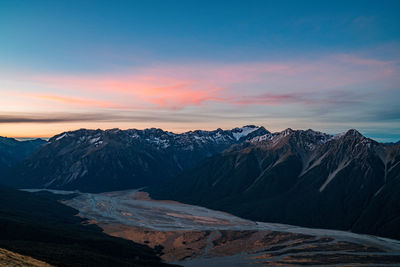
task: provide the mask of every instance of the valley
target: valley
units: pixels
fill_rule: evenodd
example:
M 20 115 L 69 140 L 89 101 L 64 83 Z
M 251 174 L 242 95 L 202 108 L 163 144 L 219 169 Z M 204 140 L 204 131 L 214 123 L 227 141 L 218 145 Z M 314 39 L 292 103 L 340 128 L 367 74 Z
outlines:
M 146 192 L 138 190 L 131 190 L 110 192 L 95 194 L 52 190 L 48 191 L 59 195 L 63 203 L 78 210 L 81 217 L 88 218 L 90 223 L 98 225 L 106 233 L 113 236 L 120 237 L 158 249 L 162 250 L 161 258 L 168 262 L 186 266 L 219 266 L 224 265 L 235 266 L 254 265 L 269 266 L 286 266 L 296 264 L 304 265 L 367 264 L 389 266 L 400 263 L 400 241 L 367 235 L 362 235 L 344 231 L 306 228 L 281 224 L 257 222 L 240 218 L 227 213 L 172 201 L 161 201 L 151 199 Z M 28 190 L 34 192 L 39 190 Z

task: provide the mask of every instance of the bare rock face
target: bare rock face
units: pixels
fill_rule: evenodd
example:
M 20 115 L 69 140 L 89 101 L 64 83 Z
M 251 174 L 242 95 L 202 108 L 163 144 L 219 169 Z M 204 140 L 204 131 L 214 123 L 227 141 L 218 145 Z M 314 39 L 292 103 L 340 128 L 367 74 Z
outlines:
M 235 146 L 221 154 L 206 160 L 192 169 L 185 172 L 167 185 L 161 185 L 150 188 L 151 196 L 160 199 L 171 199 L 230 212 L 250 219 L 306 226 L 350 230 L 400 239 L 400 231 L 398 227 L 400 218 L 400 146 L 382 144 L 362 136 L 357 130 L 350 130 L 344 134 L 333 136 L 309 130 L 305 131 L 296 131 L 289 129 L 281 132 L 256 137 L 244 143 Z
M 73 190 L 77 189 L 81 191 L 94 192 L 121 190 L 140 187 L 154 184 L 172 177 L 193 166 L 205 158 L 217 154 L 235 144 L 241 143 L 250 138 L 269 133 L 265 128 L 251 125 L 231 130 L 199 131 L 194 131 L 178 134 L 156 129 L 135 130 L 137 129 L 123 130 L 116 129 L 108 130 L 89 130 L 83 129 L 76 131 L 63 133 L 55 136 L 32 157 L 10 170 L 2 179 L 3 183 L 21 188 L 47 188 Z

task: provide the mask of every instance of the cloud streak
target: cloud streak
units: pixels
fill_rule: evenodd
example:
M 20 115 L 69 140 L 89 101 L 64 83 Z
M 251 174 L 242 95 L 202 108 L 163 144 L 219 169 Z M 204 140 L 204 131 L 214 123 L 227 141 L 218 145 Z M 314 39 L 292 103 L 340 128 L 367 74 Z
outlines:
M 204 63 L 196 65 L 162 65 L 157 67 L 127 71 L 120 74 L 76 75 L 31 75 L 28 79 L 37 86 L 44 86 L 55 90 L 66 91 L 70 94 L 100 95 L 94 99 L 84 99 L 80 97 L 68 97 L 60 95 L 46 95 L 42 94 L 34 97 L 71 104 L 114 108 L 119 106 L 134 107 L 143 106 L 174 110 L 192 106 L 197 106 L 210 101 L 235 105 L 275 105 L 288 102 L 299 102 L 306 103 L 303 99 L 302 94 L 317 93 L 334 89 L 355 90 L 349 87 L 368 87 L 367 83 L 380 83 L 385 88 L 397 84 L 399 71 L 398 62 L 357 57 L 354 55 L 340 54 L 313 61 L 305 61 L 229 64 Z M 119 99 L 115 102 L 108 102 L 103 98 Z
M 69 97 L 60 95 L 52 94 L 29 94 L 31 95 L 27 95 L 27 96 L 38 99 L 43 100 L 54 102 L 57 102 L 69 105 L 74 105 L 86 107 L 112 108 L 124 108 L 124 106 L 114 103 L 107 101 L 101 101 L 97 100 L 89 99 L 74 97 Z
M 172 114 L 160 112 L 143 112 L 139 111 L 131 112 L 120 112 L 116 111 L 114 112 L 82 113 L 57 113 L 53 114 L 43 113 L 32 113 L 34 114 L 17 113 L 0 115 L 0 124 L 21 123 L 21 124 L 30 123 L 64 123 L 87 122 L 159 122 L 180 123 L 203 122 L 210 121 L 210 119 L 220 119 L 236 117 L 237 118 L 242 116 L 225 114 L 220 115 L 210 114 L 197 114 L 186 113 Z

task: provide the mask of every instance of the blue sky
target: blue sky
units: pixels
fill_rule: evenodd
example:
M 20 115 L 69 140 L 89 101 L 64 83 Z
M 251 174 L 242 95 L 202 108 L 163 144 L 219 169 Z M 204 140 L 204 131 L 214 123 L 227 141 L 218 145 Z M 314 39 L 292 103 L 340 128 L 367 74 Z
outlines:
M 400 1 L 165 1 L 0 1 L 0 135 L 23 137 L 36 136 L 50 136 L 58 132 L 80 128 L 133 128 L 160 127 L 177 132 L 192 129 L 229 128 L 251 123 L 262 125 L 273 131 L 289 128 L 313 129 L 334 133 L 356 128 L 366 135 L 382 141 L 400 140 L 400 74 L 400 18 Z

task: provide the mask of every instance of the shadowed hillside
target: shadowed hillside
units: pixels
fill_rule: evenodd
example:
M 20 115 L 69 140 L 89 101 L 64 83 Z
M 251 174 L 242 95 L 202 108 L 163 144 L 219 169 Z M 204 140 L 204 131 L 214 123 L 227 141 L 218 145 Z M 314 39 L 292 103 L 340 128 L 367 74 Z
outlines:
M 77 211 L 58 202 L 43 196 L 37 196 L 31 193 L 0 187 L 0 247 L 24 255 L 58 266 L 162 266 L 167 265 L 160 261 L 156 251 L 146 246 L 122 239 L 109 236 L 103 233 L 99 227 L 92 225 L 82 226 L 83 219 L 76 216 Z

